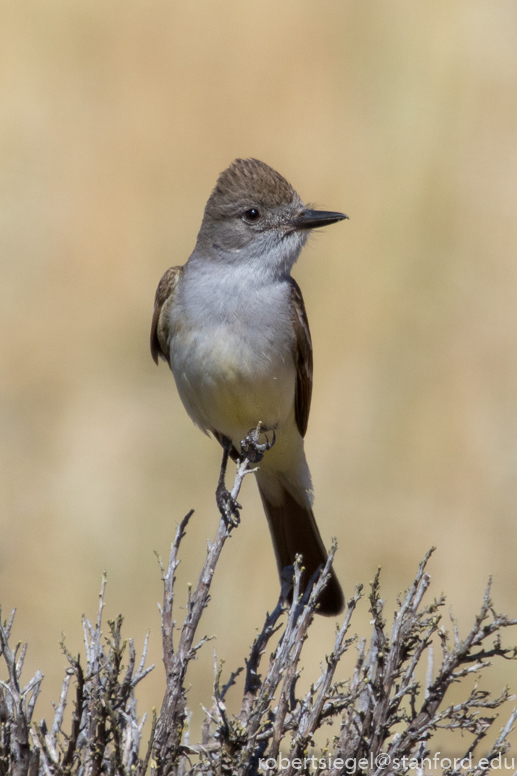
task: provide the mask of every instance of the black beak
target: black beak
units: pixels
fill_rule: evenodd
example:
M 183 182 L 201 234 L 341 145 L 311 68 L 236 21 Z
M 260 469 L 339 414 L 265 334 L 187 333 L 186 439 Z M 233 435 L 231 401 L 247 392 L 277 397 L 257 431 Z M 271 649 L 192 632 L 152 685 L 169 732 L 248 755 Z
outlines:
M 337 212 L 313 210 L 305 210 L 291 221 L 291 227 L 296 230 L 311 229 L 327 226 L 349 218 L 348 216 L 342 213 Z

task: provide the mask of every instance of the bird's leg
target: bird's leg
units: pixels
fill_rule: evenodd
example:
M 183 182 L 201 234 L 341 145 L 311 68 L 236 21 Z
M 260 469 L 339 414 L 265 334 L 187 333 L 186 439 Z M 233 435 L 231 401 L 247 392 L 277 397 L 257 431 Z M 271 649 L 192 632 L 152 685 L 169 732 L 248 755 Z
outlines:
M 269 450 L 275 443 L 277 437 L 273 428 L 273 436 L 271 442 L 266 434 L 266 443 L 259 444 L 260 436 L 268 430 L 259 422 L 256 428 L 250 430 L 245 438 L 241 442 L 241 460 L 247 459 L 252 463 L 257 463 L 261 461 L 265 452 Z
M 234 527 L 240 523 L 240 518 L 239 511 L 242 507 L 232 496 L 225 486 L 225 478 L 230 449 L 232 444 L 231 440 L 224 436 L 221 441 L 223 446 L 223 455 L 218 483 L 216 491 L 216 503 L 223 518 L 228 526 Z

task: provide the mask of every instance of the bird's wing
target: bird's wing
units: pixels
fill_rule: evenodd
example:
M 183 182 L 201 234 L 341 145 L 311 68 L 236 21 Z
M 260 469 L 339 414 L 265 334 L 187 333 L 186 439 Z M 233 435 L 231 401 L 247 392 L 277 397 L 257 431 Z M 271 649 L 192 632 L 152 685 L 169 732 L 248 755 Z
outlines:
M 307 430 L 312 392 L 313 372 L 313 366 L 312 345 L 308 321 L 301 291 L 295 280 L 290 277 L 291 291 L 291 309 L 293 326 L 295 335 L 294 344 L 294 357 L 296 368 L 295 407 L 295 416 L 297 425 L 301 435 L 305 436 Z
M 162 277 L 157 288 L 152 322 L 150 339 L 151 353 L 154 361 L 157 365 L 159 356 L 169 362 L 168 346 L 169 334 L 168 316 L 167 312 L 174 300 L 175 293 L 182 275 L 183 270 L 183 266 L 176 266 L 168 269 Z

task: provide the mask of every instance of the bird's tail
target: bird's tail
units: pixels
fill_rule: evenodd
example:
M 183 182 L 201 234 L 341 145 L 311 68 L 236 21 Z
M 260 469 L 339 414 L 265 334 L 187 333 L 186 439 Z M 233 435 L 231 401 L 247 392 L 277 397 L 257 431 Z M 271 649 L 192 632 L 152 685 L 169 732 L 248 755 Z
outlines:
M 310 504 L 301 505 L 286 487 L 279 482 L 275 483 L 275 495 L 273 499 L 260 469 L 257 478 L 259 489 L 271 533 L 279 574 L 287 566 L 293 565 L 296 555 L 302 555 L 304 571 L 302 578 L 302 586 L 306 585 L 313 574 L 326 563 L 327 554 L 311 508 Z M 332 568 L 328 582 L 320 597 L 317 612 L 327 616 L 335 616 L 342 612 L 344 607 L 344 594 Z

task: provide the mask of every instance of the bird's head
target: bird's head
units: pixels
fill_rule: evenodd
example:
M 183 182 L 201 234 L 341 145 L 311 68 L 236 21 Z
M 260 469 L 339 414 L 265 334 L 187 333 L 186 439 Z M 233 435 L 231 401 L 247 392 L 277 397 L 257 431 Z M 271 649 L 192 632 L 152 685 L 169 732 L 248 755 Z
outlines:
M 308 209 L 292 186 L 283 176 L 261 161 L 254 159 L 236 159 L 219 177 L 206 206 L 197 246 L 198 251 L 226 261 L 261 261 L 276 265 L 282 272 L 291 268 L 312 229 L 335 223 L 348 217 L 341 213 Z

